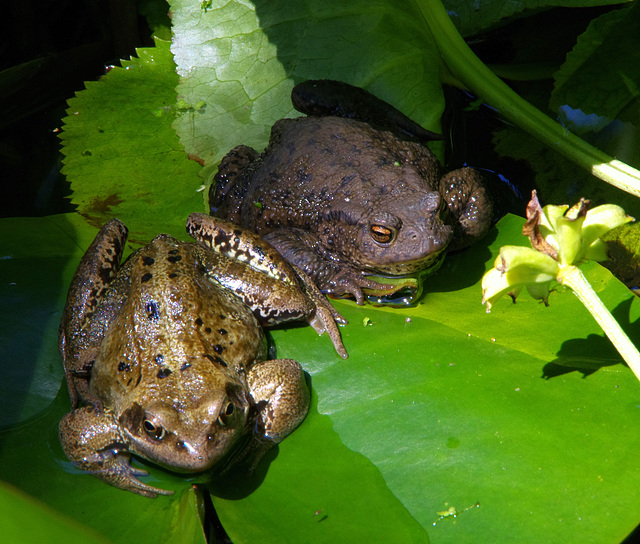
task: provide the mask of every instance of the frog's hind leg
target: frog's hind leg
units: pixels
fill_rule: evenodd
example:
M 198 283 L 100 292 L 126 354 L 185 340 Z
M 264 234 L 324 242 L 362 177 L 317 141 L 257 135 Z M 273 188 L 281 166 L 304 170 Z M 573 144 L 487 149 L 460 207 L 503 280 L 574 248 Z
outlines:
M 108 286 L 113 281 L 119 268 L 128 232 L 124 224 L 116 219 L 112 219 L 103 226 L 82 258 L 72 280 L 62 317 L 59 332 L 59 345 L 72 404 L 77 407 L 79 398 L 86 400 L 90 398 L 88 385 L 94 359 L 102 338 L 95 330 L 88 331 L 87 326 Z
M 231 222 L 201 213 L 192 213 L 187 220 L 186 229 L 189 235 L 203 245 L 224 256 L 244 263 L 255 270 L 266 274 L 270 277 L 290 285 L 296 285 L 296 275 L 291 266 L 274 247 L 264 241 L 262 237 Z
M 236 294 L 250 308 L 262 326 L 269 326 L 305 318 L 319 334 L 327 333 L 339 355 L 343 358 L 347 357 L 336 322 L 346 323 L 345 319 L 333 308 L 308 276 L 296 266 L 289 263 L 277 250 L 258 235 L 225 221 L 199 213 L 192 213 L 187 222 L 187 232 L 203 245 L 224 256 L 245 265 L 240 276 L 236 266 L 215 262 L 215 258 L 202 254 L 202 260 L 209 277 Z

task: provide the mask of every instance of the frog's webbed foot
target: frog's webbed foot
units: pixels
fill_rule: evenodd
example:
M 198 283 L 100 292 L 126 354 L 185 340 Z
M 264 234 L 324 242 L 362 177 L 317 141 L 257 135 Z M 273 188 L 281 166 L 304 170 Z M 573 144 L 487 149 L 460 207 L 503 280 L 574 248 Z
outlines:
M 251 467 L 255 467 L 262 456 L 272 447 L 294 431 L 302 422 L 307 415 L 310 403 L 310 393 L 303 370 L 297 361 L 289 359 L 279 359 L 256 362 L 248 372 L 247 377 L 250 393 L 255 403 L 254 408 L 256 412 L 254 434 L 244 457 L 252 460 Z
M 158 494 L 169 495 L 174 493 L 148 485 L 138 480 L 138 476 L 147 475 L 146 471 L 133 468 L 130 463 L 130 455 L 116 419 L 112 413 L 105 411 L 99 411 L 93 406 L 85 406 L 66 415 L 59 424 L 59 432 L 60 440 L 66 455 L 77 467 L 87 471 L 110 485 L 154 499 Z
M 467 167 L 448 172 L 440 181 L 440 192 L 448 207 L 451 214 L 457 221 L 454 225 L 454 239 L 448 248 L 454 250 L 470 246 L 484 236 L 492 224 L 493 216 L 493 202 L 488 192 L 485 181 L 480 171 Z
M 303 284 L 308 295 L 315 305 L 316 309 L 309 319 L 309 323 L 319 335 L 325 333 L 329 336 L 337 353 L 344 359 L 348 358 L 348 354 L 343 344 L 340 333 L 336 323 L 347 324 L 347 320 L 328 302 L 326 298 L 305 272 L 297 266 L 292 265 Z

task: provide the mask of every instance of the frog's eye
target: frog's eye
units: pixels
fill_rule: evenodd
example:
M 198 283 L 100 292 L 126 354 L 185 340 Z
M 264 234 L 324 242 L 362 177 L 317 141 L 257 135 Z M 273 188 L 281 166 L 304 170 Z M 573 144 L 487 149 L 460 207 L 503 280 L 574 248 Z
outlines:
M 227 426 L 229 422 L 229 418 L 234 414 L 235 410 L 233 403 L 229 402 L 226 407 L 224 411 L 219 415 L 218 420 L 219 424 L 223 427 Z
M 156 426 L 153 422 L 149 420 L 144 420 L 143 425 L 144 429 L 151 439 L 159 441 L 165 437 L 165 429 L 161 426 Z
M 380 244 L 389 244 L 394 240 L 395 236 L 395 231 L 388 227 L 381 225 L 374 225 L 376 224 L 370 226 L 370 233 L 374 241 Z

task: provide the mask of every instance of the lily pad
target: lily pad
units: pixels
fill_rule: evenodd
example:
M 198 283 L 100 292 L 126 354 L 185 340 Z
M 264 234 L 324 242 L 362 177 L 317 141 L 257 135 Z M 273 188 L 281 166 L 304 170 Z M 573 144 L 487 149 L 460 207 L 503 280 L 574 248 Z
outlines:
M 99 82 L 86 82 L 86 88 L 70 100 L 62 136 L 64 159 L 63 172 L 71 183 L 73 204 L 77 205 L 79 213 L 97 228 L 115 215 L 129 226 L 131 240 L 144 240 L 163 230 L 177 236 L 184 236 L 184 219 L 191 211 L 203 209 L 202 181 L 197 177 L 201 167 L 188 158 L 172 128 L 176 107 L 175 86 L 178 80 L 168 42 L 156 39 L 157 47 L 137 50 L 138 56 L 122 63 L 122 67 L 113 67 Z
M 259 540 L 333 542 L 346 538 L 363 542 L 381 535 L 387 540 L 446 542 L 501 540 L 619 542 L 640 520 L 639 476 L 634 461 L 640 437 L 640 385 L 571 291 L 553 291 L 548 309 L 523 295 L 515 305 L 500 300 L 487 316 L 481 303 L 479 280 L 502 244 L 527 244 L 521 233 L 522 219 L 509 216 L 490 235 L 491 242 L 447 258 L 442 269 L 433 276 L 419 305 L 404 309 L 361 307 L 343 300 L 334 304 L 351 322 L 341 330 L 351 357 L 345 361 L 336 355 L 326 337 L 320 337 L 309 327 L 282 328 L 271 333 L 279 356 L 297 358 L 310 375 L 316 400 L 305 423 L 264 460 L 252 478 L 236 473 L 207 485 L 222 523 L 235 544 Z M 70 405 L 62 379 L 39 395 L 48 401 L 38 413 L 0 432 L 0 478 L 115 542 L 158 541 L 177 534 L 184 542 L 203 542 L 198 497 L 206 481 L 168 473 L 145 463 L 155 484 L 175 490 L 177 495 L 150 500 L 120 491 L 74 469 L 65 459 L 57 440 L 56 423 Z M 96 231 L 74 214 L 50 218 L 0 221 L 0 240 L 10 241 L 19 223 L 23 243 L 10 245 L 13 259 L 1 261 L 0 301 L 10 300 L 11 280 L 23 278 L 22 291 L 36 294 L 2 310 L 2 317 L 16 319 L 22 329 L 38 314 L 48 318 L 39 328 L 56 328 L 68 283 L 81 255 Z M 44 375 L 59 376 L 61 363 L 54 342 L 34 343 L 39 334 L 32 332 L 33 350 L 25 350 L 25 337 L 3 327 L 2 343 L 19 379 L 2 393 L 7 407 L 22 404 L 27 393 L 39 390 Z M 586 274 L 632 338 L 638 338 L 639 301 L 601 266 L 587 266 Z M 29 274 L 37 258 L 42 275 Z M 7 277 L 7 261 L 14 267 Z

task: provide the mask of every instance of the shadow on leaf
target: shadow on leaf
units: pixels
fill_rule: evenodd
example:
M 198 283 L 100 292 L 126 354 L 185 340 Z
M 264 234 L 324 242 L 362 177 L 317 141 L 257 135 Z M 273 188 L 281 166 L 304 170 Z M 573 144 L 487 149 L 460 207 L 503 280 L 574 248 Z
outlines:
M 582 373 L 584 379 L 601 368 L 620 364 L 624 364 L 621 357 L 606 335 L 591 334 L 586 338 L 576 338 L 565 341 L 557 353 L 557 359 L 544 365 L 542 378 L 549 379 L 576 371 Z M 640 319 L 631 324 L 629 317 L 633 297 L 622 302 L 611 312 L 623 328 L 630 338 L 640 337 Z

